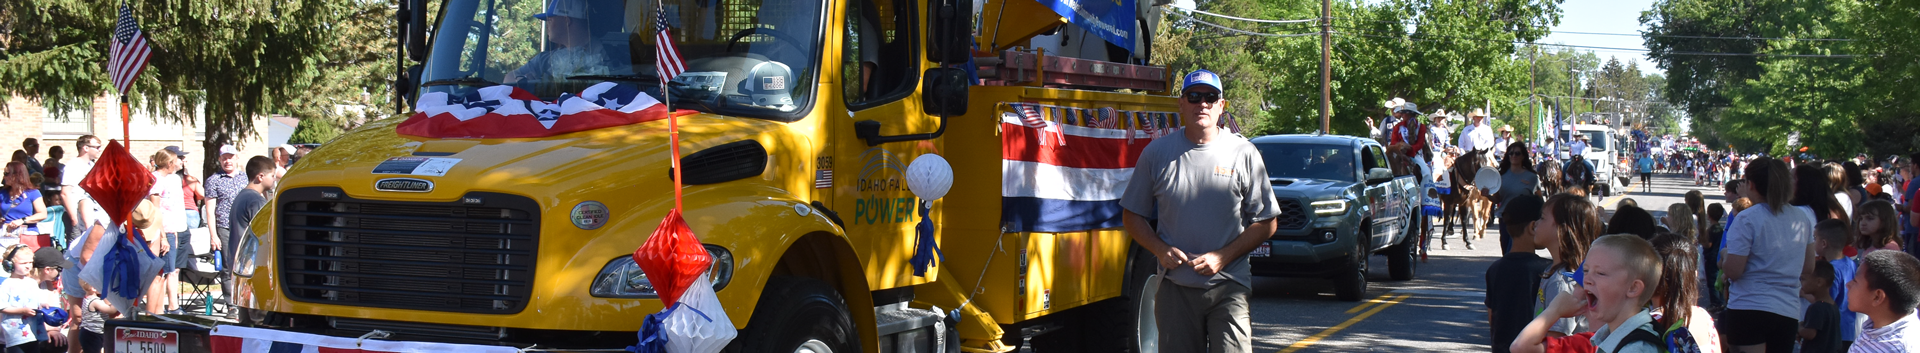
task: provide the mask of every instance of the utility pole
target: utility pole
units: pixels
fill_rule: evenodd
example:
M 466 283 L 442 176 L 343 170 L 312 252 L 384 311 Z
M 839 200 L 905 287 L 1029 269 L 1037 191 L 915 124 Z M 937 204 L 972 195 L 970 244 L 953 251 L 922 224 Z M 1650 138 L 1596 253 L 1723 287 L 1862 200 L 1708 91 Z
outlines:
M 1529 83 L 1529 111 L 1530 117 L 1534 123 L 1534 132 L 1539 131 L 1539 126 L 1543 123 L 1539 120 L 1538 107 L 1539 99 L 1537 91 L 1537 68 L 1536 66 L 1538 47 L 1529 42 L 1529 72 L 1530 76 Z
M 1322 0 L 1322 16 L 1321 21 L 1322 33 L 1321 50 L 1322 106 L 1320 110 L 1321 114 L 1321 129 L 1323 133 L 1331 134 L 1330 123 L 1331 97 L 1330 78 L 1331 74 L 1330 53 L 1330 31 L 1331 27 L 1330 0 Z

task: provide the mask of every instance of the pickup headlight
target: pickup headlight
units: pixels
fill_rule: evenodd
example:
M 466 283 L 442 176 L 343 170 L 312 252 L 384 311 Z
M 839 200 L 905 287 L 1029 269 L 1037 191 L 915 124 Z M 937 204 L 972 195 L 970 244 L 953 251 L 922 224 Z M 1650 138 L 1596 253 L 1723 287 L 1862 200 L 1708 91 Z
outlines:
M 1311 205 L 1316 215 L 1321 216 L 1339 215 L 1347 212 L 1348 208 L 1347 202 L 1343 200 L 1324 200 L 1312 202 Z
M 646 276 L 629 255 L 617 258 L 607 264 L 596 277 L 590 287 L 590 295 L 597 297 L 616 298 L 656 298 L 655 289 Z M 729 250 L 717 245 L 703 244 L 714 260 L 709 272 L 713 285 L 713 289 L 717 291 L 722 289 L 732 280 L 734 260 Z

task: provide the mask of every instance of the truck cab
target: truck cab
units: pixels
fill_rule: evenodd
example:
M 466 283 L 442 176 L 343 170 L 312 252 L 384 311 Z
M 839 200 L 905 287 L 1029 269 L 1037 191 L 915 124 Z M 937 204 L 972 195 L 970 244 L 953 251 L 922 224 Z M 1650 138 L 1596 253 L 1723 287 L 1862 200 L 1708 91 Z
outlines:
M 412 28 L 431 27 L 407 98 L 417 104 L 410 116 L 370 122 L 314 150 L 288 172 L 246 236 L 260 244 L 240 271 L 241 325 L 349 338 L 379 332 L 394 340 L 596 351 L 632 346 L 642 318 L 665 308 L 632 254 L 676 206 L 714 261 L 708 273 L 731 326 L 741 331 L 728 352 L 1009 351 L 1031 338 L 1084 319 L 1127 324 L 1095 346 L 1131 341 L 1133 327 L 1124 314 L 1141 278 L 1137 251 L 1116 225 L 1081 229 L 1017 230 L 1003 224 L 1003 120 L 1012 102 L 1096 112 L 1177 112 L 1165 68 L 1107 62 L 1091 63 L 986 45 L 974 52 L 970 1 L 882 0 L 446 0 L 432 10 L 413 0 L 408 15 L 434 14 L 435 22 L 414 21 Z M 425 136 L 398 132 L 407 121 L 505 111 L 539 119 L 509 137 L 474 135 Z M 604 98 L 612 91 L 634 92 L 672 108 L 636 121 L 545 135 L 538 130 L 568 123 L 584 96 L 609 109 L 637 102 Z M 932 155 L 950 162 L 951 193 L 922 199 L 910 189 L 907 166 Z M 1010 22 L 993 40 L 1010 44 L 1067 22 L 1056 17 L 1044 22 Z M 1028 19 L 1051 11 L 1040 3 L 1019 1 L 983 7 Z M 908 261 L 926 246 L 936 246 L 940 257 L 923 273 Z M 685 206 L 674 203 L 670 168 L 678 160 Z M 679 155 L 673 154 L 667 123 L 677 119 Z M 978 82 L 961 68 L 980 57 Z M 663 66 L 685 70 L 663 85 Z M 657 55 L 664 47 L 678 51 L 679 64 Z M 1149 135 L 1107 128 L 1092 135 Z M 922 239 L 920 224 L 938 229 Z
M 1368 258 L 1377 253 L 1389 257 L 1389 270 L 1394 280 L 1409 280 L 1413 277 L 1416 240 L 1424 219 L 1417 211 L 1419 181 L 1412 175 L 1394 176 L 1383 146 L 1371 139 L 1347 136 L 1321 135 L 1274 135 L 1251 139 L 1266 165 L 1273 191 L 1281 209 L 1273 237 L 1249 255 L 1253 274 L 1263 276 L 1326 278 L 1334 280 L 1335 297 L 1343 301 L 1359 301 L 1367 288 Z

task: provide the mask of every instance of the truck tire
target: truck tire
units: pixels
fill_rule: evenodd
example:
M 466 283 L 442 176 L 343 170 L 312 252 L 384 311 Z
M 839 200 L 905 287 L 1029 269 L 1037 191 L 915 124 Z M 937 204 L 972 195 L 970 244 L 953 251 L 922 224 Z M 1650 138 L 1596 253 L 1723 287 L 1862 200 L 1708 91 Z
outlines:
M 1405 281 L 1412 280 L 1415 276 L 1415 268 L 1418 262 L 1416 261 L 1417 253 L 1416 249 L 1420 228 L 1424 226 L 1424 217 L 1414 217 L 1413 224 L 1406 228 L 1406 234 L 1400 243 L 1388 248 L 1384 252 L 1388 259 L 1390 278 L 1396 281 Z
M 1367 278 L 1370 249 L 1367 243 L 1368 236 L 1363 235 L 1356 239 L 1356 252 L 1347 267 L 1336 274 L 1334 278 L 1335 286 L 1335 296 L 1338 300 L 1352 302 L 1360 301 L 1366 292 L 1368 284 Z
M 852 326 L 848 310 L 842 296 L 825 282 L 811 278 L 775 276 L 770 278 L 758 302 L 756 311 L 746 327 L 725 351 L 730 352 L 770 352 L 825 353 L 858 351 L 857 332 Z

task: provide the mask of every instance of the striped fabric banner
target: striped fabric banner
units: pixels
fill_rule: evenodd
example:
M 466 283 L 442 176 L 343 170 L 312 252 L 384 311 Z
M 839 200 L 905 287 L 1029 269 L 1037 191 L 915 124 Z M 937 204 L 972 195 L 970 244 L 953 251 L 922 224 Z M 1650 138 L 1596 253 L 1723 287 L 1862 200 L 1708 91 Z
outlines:
M 359 340 L 355 338 L 326 336 L 268 329 L 223 325 L 215 328 L 210 337 L 213 353 L 438 353 L 442 352 L 485 353 L 518 353 L 518 348 L 423 342 L 411 342 L 372 340 Z
M 1025 120 L 1017 116 L 1003 116 L 1001 129 L 1003 161 L 1002 199 L 1003 205 L 1002 222 L 1015 231 L 1034 232 L 1065 232 L 1117 227 L 1121 224 L 1119 200 L 1132 175 L 1134 165 L 1147 143 L 1130 143 L 1132 139 L 1150 140 L 1147 131 L 1097 128 L 1055 124 L 1043 129 L 1029 128 Z M 1058 129 L 1058 137 L 1049 137 L 1053 129 Z M 1058 138 L 1062 143 L 1045 143 L 1050 139 Z

